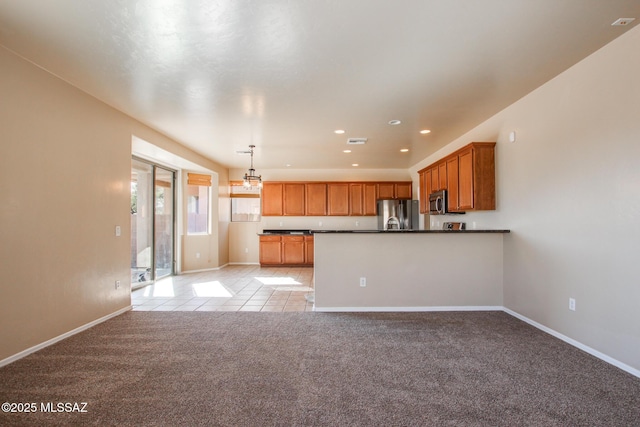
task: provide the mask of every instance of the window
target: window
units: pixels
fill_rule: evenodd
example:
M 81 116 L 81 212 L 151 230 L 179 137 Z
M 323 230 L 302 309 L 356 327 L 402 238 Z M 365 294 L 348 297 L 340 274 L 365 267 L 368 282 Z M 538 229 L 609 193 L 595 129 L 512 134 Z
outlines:
M 260 221 L 261 215 L 261 210 L 260 187 L 244 187 L 242 182 L 232 182 L 230 194 L 231 200 L 231 222 L 256 222 Z
M 209 233 L 209 216 L 211 176 L 207 175 L 188 173 L 187 186 L 187 234 L 204 234 Z

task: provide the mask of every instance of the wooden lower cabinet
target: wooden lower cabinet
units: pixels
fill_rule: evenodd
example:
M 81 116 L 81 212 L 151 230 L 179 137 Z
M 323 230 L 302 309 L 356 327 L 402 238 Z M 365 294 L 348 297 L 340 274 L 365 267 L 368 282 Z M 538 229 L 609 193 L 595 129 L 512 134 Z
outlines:
M 283 264 L 289 265 L 293 265 L 304 264 L 305 258 L 304 236 L 282 236 L 282 256 Z
M 308 236 L 304 236 L 305 258 L 304 264 L 312 266 L 314 263 L 314 236 L 312 235 L 306 235 Z
M 260 257 L 259 255 L 261 265 L 278 265 L 282 264 L 282 259 L 281 236 L 273 235 L 267 236 L 260 236 Z
M 313 236 L 293 235 L 262 235 L 260 238 L 260 264 L 265 266 L 274 265 L 288 265 L 292 266 L 297 265 L 313 265 Z

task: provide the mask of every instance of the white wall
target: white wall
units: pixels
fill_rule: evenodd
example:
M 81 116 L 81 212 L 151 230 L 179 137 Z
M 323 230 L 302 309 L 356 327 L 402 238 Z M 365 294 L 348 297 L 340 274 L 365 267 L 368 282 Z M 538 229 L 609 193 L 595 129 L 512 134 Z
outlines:
M 640 193 L 640 57 L 640 27 L 637 27 L 455 141 L 436 154 L 412 168 L 413 176 L 421 168 L 470 141 L 496 141 L 497 211 L 466 214 L 463 220 L 480 228 L 508 228 L 513 232 L 505 237 L 504 304 L 510 309 L 636 369 L 640 369 Z M 576 312 L 568 310 L 569 297 L 576 298 Z M 516 130 L 516 143 L 508 143 L 508 133 Z

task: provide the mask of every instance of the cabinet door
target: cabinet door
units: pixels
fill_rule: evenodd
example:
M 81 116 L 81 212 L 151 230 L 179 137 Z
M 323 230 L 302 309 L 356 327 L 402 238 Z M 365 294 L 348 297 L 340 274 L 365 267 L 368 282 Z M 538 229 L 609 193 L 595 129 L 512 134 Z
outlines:
M 305 213 L 306 215 L 315 216 L 323 216 L 327 214 L 327 185 L 324 183 L 307 183 L 305 189 L 306 204 Z
M 459 170 L 458 163 L 458 157 L 456 156 L 446 161 L 447 178 L 447 182 L 446 186 L 448 195 L 447 199 L 449 210 L 454 211 L 459 211 L 459 190 L 458 174 Z
M 282 258 L 283 264 L 305 264 L 305 249 L 304 236 L 282 236 L 282 250 L 283 256 Z
M 410 182 L 404 182 L 400 183 L 396 183 L 395 186 L 395 198 L 400 199 L 412 199 L 412 183 Z
M 393 183 L 378 183 L 378 199 L 391 199 L 395 198 L 395 184 Z
M 313 265 L 314 263 L 314 237 L 315 236 L 312 235 L 308 236 L 304 236 L 305 254 L 305 264 L 308 265 Z
M 335 216 L 345 216 L 349 215 L 349 183 L 327 183 L 328 199 L 328 214 Z
M 286 216 L 305 216 L 305 183 L 285 183 L 283 186 L 283 214 Z
M 419 198 L 420 213 L 428 213 L 428 205 L 429 195 L 431 192 L 431 170 L 424 170 L 419 173 L 419 181 L 420 185 Z
M 473 169 L 473 152 L 471 148 L 458 154 L 458 159 L 459 171 L 458 176 L 459 196 L 458 194 L 459 202 L 459 210 L 473 209 L 474 207 Z
M 439 191 L 440 187 L 440 183 L 438 175 L 438 167 L 436 166 L 430 169 L 431 181 L 431 192 Z
M 446 189 L 447 189 L 447 163 L 443 161 L 442 163 L 439 163 L 438 168 L 438 175 L 439 179 L 438 188 L 439 190 Z
M 377 184 L 371 183 L 364 183 L 363 186 L 363 207 L 365 216 L 377 216 L 377 201 L 378 197 L 377 190 Z
M 349 186 L 349 215 L 356 216 L 360 216 L 364 215 L 363 192 L 363 184 L 350 183 Z
M 276 265 L 282 263 L 281 248 L 281 236 L 260 236 L 260 264 L 271 265 Z
M 262 216 L 283 216 L 283 183 L 272 183 L 264 182 L 262 190 Z

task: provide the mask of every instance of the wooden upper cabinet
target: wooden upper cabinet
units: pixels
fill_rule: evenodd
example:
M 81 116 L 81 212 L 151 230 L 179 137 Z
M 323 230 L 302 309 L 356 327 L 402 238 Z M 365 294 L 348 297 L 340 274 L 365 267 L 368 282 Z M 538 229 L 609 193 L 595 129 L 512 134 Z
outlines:
M 311 216 L 323 216 L 327 214 L 327 184 L 323 183 L 307 183 L 305 188 L 306 205 L 305 214 Z
M 451 211 L 460 211 L 459 200 L 459 176 L 458 157 L 454 156 L 446 161 L 446 179 L 447 199 L 448 209 Z
M 412 183 L 410 182 L 404 182 L 400 183 L 396 183 L 395 186 L 395 198 L 400 199 L 412 199 Z
M 461 212 L 473 210 L 495 210 L 495 142 L 473 142 L 455 152 L 441 160 L 419 171 L 421 187 L 420 192 L 420 204 L 421 212 L 428 213 L 428 197 L 432 192 L 444 189 L 448 191 L 449 210 Z
M 378 183 L 378 188 L 377 195 L 378 199 L 391 199 L 395 198 L 395 184 L 391 182 L 389 183 Z
M 378 187 L 375 183 L 363 183 L 363 208 L 365 216 L 377 216 L 377 203 L 378 195 L 377 191 Z
M 439 179 L 438 186 L 438 190 L 448 189 L 447 188 L 447 163 L 446 161 L 442 161 L 438 166 L 438 175 Z
M 377 216 L 377 199 L 412 199 L 412 181 L 385 182 L 363 181 L 360 182 L 264 182 L 262 192 L 262 216 L 322 216 L 326 215 L 341 216 Z
M 473 143 L 468 147 L 458 153 L 460 165 L 460 210 L 495 210 L 495 143 L 491 142 L 481 142 L 479 143 Z
M 363 184 L 359 183 L 349 183 L 349 215 L 360 216 L 364 215 Z
M 431 181 L 431 192 L 439 191 L 440 187 L 440 183 L 438 175 L 439 175 L 437 166 L 434 167 L 430 169 Z
M 469 148 L 458 154 L 459 167 L 459 210 L 467 210 L 472 209 L 474 205 L 473 192 L 473 153 L 471 148 Z
M 264 182 L 262 190 L 262 216 L 283 216 L 283 183 L 272 183 Z
M 305 183 L 283 183 L 283 215 L 288 216 L 305 216 Z
M 412 199 L 412 182 L 380 182 L 378 184 L 377 199 Z
M 419 171 L 420 182 L 419 180 L 420 186 L 419 202 L 420 204 L 420 213 L 428 213 L 429 209 L 428 196 L 432 193 L 431 186 L 431 178 L 432 170 L 430 169 Z
M 349 183 L 327 183 L 328 203 L 328 215 L 335 216 L 346 216 L 350 214 L 349 205 Z

